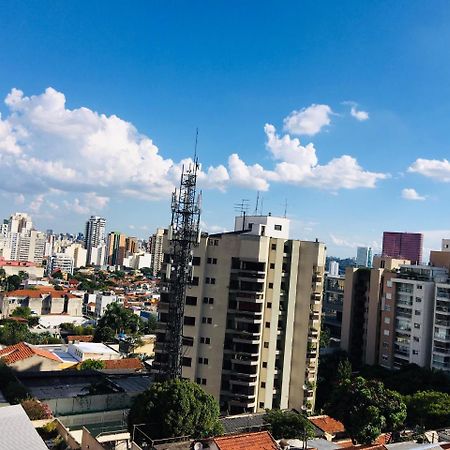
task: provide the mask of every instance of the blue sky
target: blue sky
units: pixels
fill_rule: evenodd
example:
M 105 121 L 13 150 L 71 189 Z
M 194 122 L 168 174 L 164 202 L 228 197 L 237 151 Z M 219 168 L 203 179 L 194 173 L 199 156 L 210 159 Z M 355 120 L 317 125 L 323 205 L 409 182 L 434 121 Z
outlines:
M 231 228 L 234 214 L 233 204 L 249 198 L 253 208 L 258 188 L 264 200 L 264 211 L 282 215 L 286 199 L 294 238 L 326 241 L 330 255 L 354 256 L 357 245 L 380 245 L 382 230 L 426 232 L 426 248 L 437 248 L 441 237 L 450 237 L 449 183 L 450 179 L 449 151 L 450 73 L 450 7 L 449 2 L 389 1 L 211 2 L 87 2 L 13 1 L 0 3 L 0 97 L 6 101 L 0 104 L 0 215 L 5 217 L 17 210 L 30 211 L 38 228 L 78 232 L 90 214 L 101 214 L 108 219 L 108 228 L 143 237 L 170 220 L 169 194 L 178 177 L 181 161 L 193 155 L 195 128 L 200 128 L 198 153 L 202 164 L 203 214 L 204 227 L 212 231 Z

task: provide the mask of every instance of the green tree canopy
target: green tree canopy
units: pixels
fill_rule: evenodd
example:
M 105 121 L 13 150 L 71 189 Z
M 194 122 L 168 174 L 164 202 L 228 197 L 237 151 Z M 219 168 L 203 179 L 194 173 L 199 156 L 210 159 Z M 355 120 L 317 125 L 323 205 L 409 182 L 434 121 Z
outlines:
M 334 391 L 330 403 L 327 407 L 327 413 L 342 422 L 353 441 L 362 444 L 372 443 L 383 431 L 397 431 L 402 425 L 406 417 L 406 407 L 402 400 L 401 395 L 396 392 L 385 389 L 383 383 L 373 380 L 367 380 L 362 377 L 357 377 L 353 379 L 347 379 L 340 383 Z
M 213 397 L 205 392 L 200 386 L 187 380 L 171 380 L 161 383 L 156 383 L 136 398 L 130 410 L 128 421 L 129 429 L 132 433 L 134 424 L 145 424 L 143 431 L 153 439 L 181 436 L 190 436 L 194 438 L 219 435 L 224 431 L 219 420 L 219 406 Z
M 7 288 L 8 291 L 13 291 L 19 289 L 21 282 L 22 281 L 18 275 L 10 275 L 12 276 L 8 276 L 6 280 Z
M 421 426 L 427 429 L 434 429 L 446 427 L 450 425 L 450 395 L 445 393 L 433 391 L 422 391 L 405 397 L 405 401 L 408 410 L 407 423 L 412 426 Z
M 101 360 L 87 359 L 81 363 L 78 367 L 78 370 L 100 370 L 105 368 L 105 362 Z
M 275 439 L 302 439 L 304 444 L 304 449 L 307 440 L 315 436 L 314 428 L 306 416 L 297 413 L 293 411 L 285 411 L 274 409 L 267 412 L 264 418 L 270 425 L 270 430 Z
M 28 318 L 32 315 L 32 313 L 31 309 L 27 306 L 18 306 L 11 314 L 11 316 L 15 317 L 19 317 Z
M 132 311 L 115 302 L 108 305 L 103 316 L 99 319 L 94 335 L 94 340 L 97 342 L 106 341 L 105 337 L 110 337 L 114 338 L 114 335 L 123 332 L 127 334 L 136 334 L 142 331 L 144 324 L 141 318 Z M 113 330 L 113 335 L 112 337 L 109 330 Z M 105 334 L 105 327 L 107 332 Z

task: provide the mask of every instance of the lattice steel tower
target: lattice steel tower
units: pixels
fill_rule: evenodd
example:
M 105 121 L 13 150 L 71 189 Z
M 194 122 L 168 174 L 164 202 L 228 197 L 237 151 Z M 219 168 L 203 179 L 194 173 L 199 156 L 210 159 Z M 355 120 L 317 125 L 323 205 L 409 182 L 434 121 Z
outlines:
M 181 378 L 182 372 L 183 326 L 184 310 L 186 291 L 192 277 L 192 247 L 198 245 L 199 237 L 200 205 L 201 195 L 197 195 L 196 190 L 197 171 L 199 166 L 196 157 L 194 162 L 182 168 L 180 187 L 172 194 L 172 215 L 171 226 L 169 230 L 170 248 L 170 261 L 166 275 L 168 283 L 168 294 L 169 305 L 164 350 L 168 358 L 166 368 L 163 375 L 165 379 Z

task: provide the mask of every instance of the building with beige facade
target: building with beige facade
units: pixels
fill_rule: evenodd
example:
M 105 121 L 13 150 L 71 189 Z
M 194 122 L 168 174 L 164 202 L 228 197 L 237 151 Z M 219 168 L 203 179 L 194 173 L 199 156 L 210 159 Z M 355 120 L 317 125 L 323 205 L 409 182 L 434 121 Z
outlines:
M 266 216 L 249 216 L 235 221 L 235 231 L 201 236 L 199 245 L 194 249 L 192 263 L 192 281 L 185 298 L 183 342 L 183 376 L 198 383 L 219 401 L 222 410 L 231 413 L 262 411 L 267 408 L 289 408 L 312 411 L 314 407 L 320 331 L 323 281 L 326 248 L 323 243 L 288 239 L 289 221 L 285 218 Z M 167 359 L 164 342 L 168 311 L 169 294 L 162 288 L 154 367 L 156 373 L 164 370 Z M 167 255 L 162 269 L 163 279 L 170 273 L 170 255 Z

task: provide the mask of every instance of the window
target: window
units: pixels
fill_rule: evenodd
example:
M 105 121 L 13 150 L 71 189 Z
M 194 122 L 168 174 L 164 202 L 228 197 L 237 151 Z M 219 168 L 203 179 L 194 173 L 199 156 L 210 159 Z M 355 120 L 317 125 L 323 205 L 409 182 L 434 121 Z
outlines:
M 282 225 L 277 225 L 277 223 L 274 227 L 275 231 L 282 231 Z
M 205 344 L 208 344 L 209 345 L 211 341 L 209 337 L 206 337 L 205 340 Z
M 200 337 L 200 343 L 204 343 L 205 341 L 204 337 Z
M 384 320 L 385 325 L 386 324 L 390 324 L 390 317 L 385 317 Z
M 187 357 L 183 357 L 182 360 L 182 366 L 187 367 L 191 367 L 192 359 L 192 358 Z
M 270 328 L 270 322 L 266 322 L 265 325 L 266 328 Z
M 200 266 L 201 262 L 201 258 L 199 257 L 193 257 L 192 261 L 192 265 L 195 266 Z
M 388 330 L 384 330 L 383 334 L 386 336 L 389 336 L 390 335 L 390 331 Z
M 392 298 L 392 294 L 388 292 L 387 294 L 386 292 L 386 298 L 387 300 L 391 300 Z
M 272 244 L 271 247 L 272 250 L 276 250 L 276 244 Z
M 272 303 L 270 302 L 267 303 L 267 308 L 270 308 L 268 309 L 272 308 Z
M 264 409 L 264 402 L 259 402 L 259 407 L 260 409 Z
M 418 355 L 419 353 L 419 351 L 417 350 L 413 350 L 412 353 L 414 355 Z
M 217 258 L 209 258 L 211 257 L 207 258 L 207 263 L 210 264 L 217 264 Z
M 389 348 L 389 343 L 387 342 L 383 342 L 382 346 L 384 347 L 382 348 L 387 348 L 385 349 Z
M 197 305 L 197 297 L 193 296 L 186 296 L 186 305 Z
M 414 328 L 416 329 L 420 329 L 420 324 L 418 323 L 414 323 Z
M 202 385 L 206 385 L 207 384 L 207 380 L 203 378 L 202 377 L 201 383 Z
M 415 300 L 417 303 L 421 303 L 422 299 L 420 297 L 416 297 Z
M 193 277 L 191 281 L 191 285 L 196 286 L 200 285 L 199 284 L 199 277 Z
M 203 303 L 206 304 L 214 304 L 214 298 L 212 298 L 204 297 L 203 299 Z
M 263 362 L 262 365 L 263 368 L 267 368 L 267 362 Z
M 387 280 L 386 284 L 387 286 L 387 287 L 391 288 L 392 286 L 392 280 Z
M 414 313 L 416 316 L 420 316 L 421 315 L 421 311 L 417 310 L 416 309 Z
M 194 338 L 193 337 L 189 337 L 185 336 L 182 338 L 182 342 L 184 346 L 188 346 L 192 347 L 194 342 Z
M 214 284 L 216 283 L 216 279 L 215 278 L 211 278 L 207 277 L 205 280 L 205 283 L 208 284 Z
M 268 287 L 269 289 L 273 289 L 273 283 L 268 283 Z
M 274 263 L 270 263 L 270 269 L 275 269 L 275 264 Z
M 419 337 L 414 336 L 413 338 L 414 342 L 420 342 L 420 341 Z
M 268 349 L 269 347 L 269 342 L 264 342 L 264 348 Z
M 212 324 L 212 318 L 208 317 L 203 317 L 202 319 L 202 323 L 205 324 Z
M 200 357 L 198 359 L 199 364 L 201 364 L 208 365 L 209 361 L 208 358 L 204 358 Z
M 195 326 L 196 319 L 194 318 L 196 317 L 188 316 L 184 316 L 184 325 L 191 326 Z
M 261 382 L 261 388 L 265 388 L 266 386 L 266 382 Z
M 417 285 L 417 289 L 422 290 L 423 286 L 422 288 L 422 285 Z

